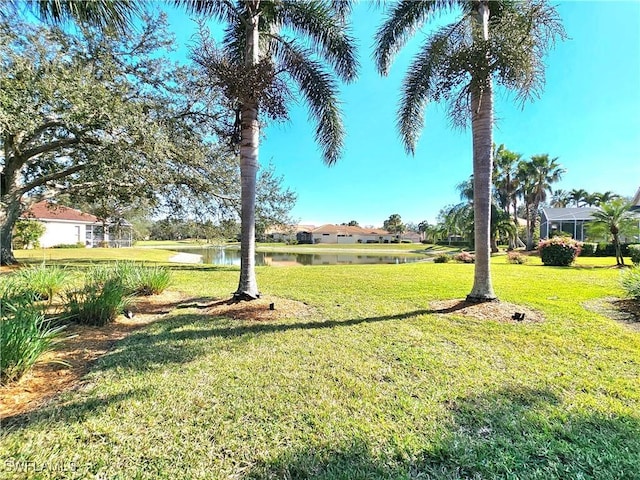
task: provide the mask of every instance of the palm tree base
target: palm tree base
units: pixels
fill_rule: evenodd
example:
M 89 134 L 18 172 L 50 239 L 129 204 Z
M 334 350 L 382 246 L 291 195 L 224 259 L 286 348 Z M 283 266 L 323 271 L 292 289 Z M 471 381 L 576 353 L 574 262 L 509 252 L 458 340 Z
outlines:
M 467 296 L 465 300 L 470 303 L 476 303 L 495 302 L 499 302 L 499 300 L 496 296 L 490 295 L 473 295 L 471 294 Z
M 233 299 L 231 299 L 235 302 L 258 300 L 260 297 L 259 293 L 254 295 L 247 292 L 235 292 L 233 295 Z

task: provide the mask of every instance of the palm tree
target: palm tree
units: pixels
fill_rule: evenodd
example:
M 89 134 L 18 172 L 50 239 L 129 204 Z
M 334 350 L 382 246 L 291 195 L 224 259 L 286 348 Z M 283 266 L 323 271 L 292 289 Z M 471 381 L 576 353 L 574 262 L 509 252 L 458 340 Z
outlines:
M 592 213 L 593 221 L 588 226 L 590 234 L 605 230 L 611 234 L 616 253 L 616 262 L 618 266 L 624 266 L 624 259 L 622 255 L 620 243 L 620 233 L 633 227 L 635 223 L 633 216 L 630 210 L 632 203 L 622 199 L 615 199 L 607 203 L 602 204 L 598 210 Z
M 551 206 L 557 208 L 566 208 L 570 202 L 569 193 L 565 190 L 561 189 L 557 189 L 552 192 Z
M 497 200 L 500 207 L 508 214 L 512 211 L 515 234 L 512 238 L 511 248 L 524 246 L 517 233 L 518 219 L 517 211 L 519 191 L 519 179 L 517 175 L 517 167 L 523 155 L 507 150 L 504 145 L 501 145 L 494 150 L 494 168 L 493 177 Z
M 397 120 L 401 138 L 407 151 L 413 155 L 419 134 L 424 125 L 424 110 L 428 101 L 449 101 L 452 120 L 460 126 L 472 121 L 475 225 L 474 231 L 476 256 L 473 289 L 466 299 L 476 302 L 496 300 L 490 276 L 490 224 L 493 129 L 493 82 L 516 91 L 522 99 L 530 99 L 541 91 L 543 77 L 543 59 L 554 40 L 565 35 L 556 11 L 542 0 L 534 2 L 446 0 L 399 0 L 388 11 L 383 24 L 376 33 L 376 49 L 374 56 L 379 73 L 386 75 L 395 56 L 413 33 L 439 13 L 460 8 L 461 16 L 460 20 L 439 29 L 428 37 L 413 62 L 404 80 Z
M 569 193 L 569 198 L 571 202 L 576 207 L 584 206 L 586 197 L 590 194 L 586 190 L 582 189 L 572 189 Z M 581 205 L 581 201 L 583 204 Z
M 546 201 L 547 193 L 552 193 L 552 185 L 561 179 L 566 170 L 557 162 L 557 158 L 551 159 L 547 153 L 542 155 L 535 155 L 527 162 L 521 162 L 519 169 L 519 173 L 523 186 L 523 194 L 527 207 L 527 225 L 528 229 L 527 242 L 527 249 L 530 250 L 534 249 L 533 242 L 534 235 L 537 224 L 538 212 L 540 204 Z
M 238 288 L 234 295 L 236 300 L 250 300 L 260 297 L 255 274 L 255 192 L 260 126 L 267 118 L 277 119 L 286 118 L 287 101 L 293 97 L 291 89 L 295 86 L 308 105 L 312 116 L 317 122 L 316 139 L 322 148 L 325 164 L 332 165 L 338 160 L 343 143 L 344 134 L 335 77 L 324 65 L 329 65 L 337 77 L 347 82 L 355 79 L 357 67 L 352 39 L 347 32 L 345 20 L 350 3 L 315 0 L 300 2 L 293 0 L 230 0 L 224 1 L 176 0 L 176 4 L 185 6 L 189 12 L 214 18 L 226 24 L 225 36 L 220 49 L 205 40 L 193 57 L 204 69 L 212 83 L 221 87 L 236 113 L 241 176 L 241 270 Z
M 78 23 L 92 25 L 102 29 L 113 28 L 123 31 L 130 28 L 134 17 L 140 13 L 140 2 L 136 3 L 134 0 L 28 0 L 9 0 L 5 4 L 5 9 L 0 9 L 2 15 L 7 15 L 9 11 L 18 12 L 25 7 L 42 20 L 50 23 L 59 24 L 71 21 Z

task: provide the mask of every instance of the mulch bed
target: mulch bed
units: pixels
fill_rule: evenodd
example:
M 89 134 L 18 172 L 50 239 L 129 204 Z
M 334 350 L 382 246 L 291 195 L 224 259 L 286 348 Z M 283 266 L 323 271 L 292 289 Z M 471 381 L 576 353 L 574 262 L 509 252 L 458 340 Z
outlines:
M 448 315 L 458 315 L 472 318 L 480 320 L 493 320 L 512 323 L 525 323 L 540 322 L 545 320 L 544 316 L 539 312 L 530 308 L 505 302 L 498 301 L 478 303 L 468 302 L 462 299 L 453 299 L 455 300 L 436 301 L 429 303 L 435 314 Z M 514 318 L 516 314 L 524 315 L 524 317 Z

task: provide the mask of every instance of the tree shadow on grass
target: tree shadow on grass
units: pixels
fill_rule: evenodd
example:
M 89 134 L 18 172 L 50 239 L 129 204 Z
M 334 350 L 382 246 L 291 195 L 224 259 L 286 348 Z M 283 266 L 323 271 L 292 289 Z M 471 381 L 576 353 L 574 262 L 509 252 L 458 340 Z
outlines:
M 1 430 L 6 433 L 32 425 L 45 423 L 49 425 L 57 423 L 67 424 L 84 422 L 88 418 L 97 414 L 112 405 L 120 403 L 128 399 L 144 395 L 149 395 L 150 391 L 146 389 L 131 389 L 124 392 L 110 395 L 94 396 L 90 391 L 84 395 L 80 392 L 81 397 L 70 401 L 65 401 L 59 397 L 40 409 L 5 417 L 1 421 Z
M 500 391 L 451 400 L 447 404 L 451 417 L 445 433 L 439 438 L 422 438 L 423 448 L 411 442 L 412 448 L 403 448 L 390 440 L 384 445 L 373 445 L 361 436 L 348 445 L 333 445 L 329 443 L 312 448 L 291 451 L 256 463 L 247 476 L 252 479 L 275 478 L 334 480 L 373 479 L 412 479 L 567 479 L 571 478 L 616 479 L 640 479 L 640 420 L 634 417 L 595 413 L 577 414 L 562 408 L 560 400 L 548 390 L 525 387 L 507 387 Z

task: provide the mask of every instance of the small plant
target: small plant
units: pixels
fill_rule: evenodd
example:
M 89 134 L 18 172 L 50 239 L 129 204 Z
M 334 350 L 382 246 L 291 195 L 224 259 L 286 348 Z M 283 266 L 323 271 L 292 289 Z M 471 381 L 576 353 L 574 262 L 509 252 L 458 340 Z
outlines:
M 640 300 L 640 266 L 636 265 L 636 266 L 622 272 L 621 277 L 621 284 L 627 295 L 637 300 Z
M 118 314 L 130 304 L 131 300 L 127 295 L 126 289 L 122 282 L 116 278 L 111 278 L 103 282 L 89 282 L 81 289 L 71 291 L 66 294 L 66 316 L 71 320 L 83 324 L 102 326 L 110 322 L 114 321 Z
M 633 245 L 629 245 L 628 248 L 629 254 L 634 265 L 640 265 L 640 244 L 635 244 Z
M 51 350 L 59 338 L 64 326 L 53 327 L 49 321 L 45 319 L 44 313 L 32 303 L 28 296 L 14 297 L 12 301 L 2 301 L 2 310 L 0 316 L 0 384 L 4 385 L 10 382 L 18 380 L 40 359 L 41 355 Z
M 62 291 L 68 279 L 68 275 L 65 270 L 57 266 L 46 266 L 44 263 L 38 266 L 24 268 L 15 273 L 17 281 L 21 284 L 24 292 L 32 292 L 38 300 L 52 301 L 53 297 Z
M 13 238 L 17 248 L 38 248 L 40 239 L 45 232 L 45 227 L 43 223 L 32 219 L 24 219 L 22 220 L 18 220 L 15 225 Z
M 475 256 L 468 252 L 463 252 L 456 253 L 453 257 L 454 260 L 461 263 L 475 263 Z
M 580 253 L 581 243 L 574 240 L 568 237 L 558 236 L 540 242 L 538 248 L 543 264 L 549 266 L 568 266 L 572 264 Z
M 528 262 L 529 258 L 521 253 L 516 251 L 511 251 L 507 253 L 507 259 L 508 263 L 513 264 L 524 264 Z
M 134 294 L 143 296 L 156 295 L 162 293 L 167 288 L 170 283 L 170 273 L 167 268 L 158 266 L 148 267 L 139 267 L 134 290 Z
M 452 258 L 451 256 L 447 254 L 441 253 L 434 257 L 434 263 L 448 263 L 451 259 Z

